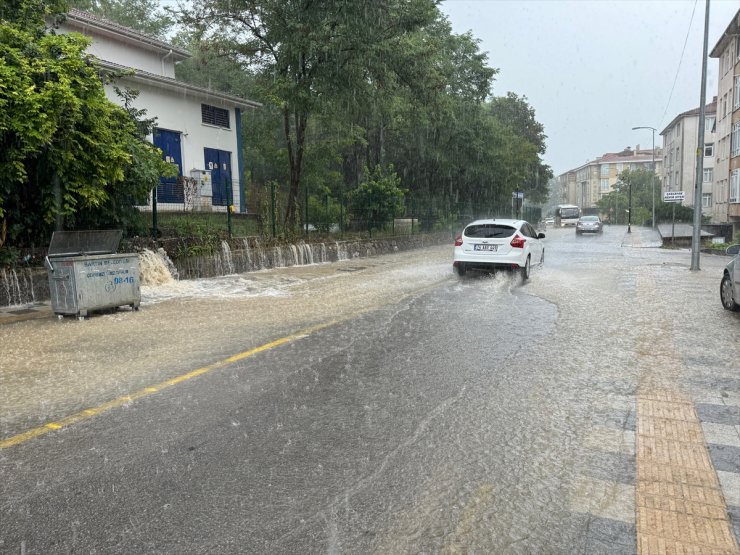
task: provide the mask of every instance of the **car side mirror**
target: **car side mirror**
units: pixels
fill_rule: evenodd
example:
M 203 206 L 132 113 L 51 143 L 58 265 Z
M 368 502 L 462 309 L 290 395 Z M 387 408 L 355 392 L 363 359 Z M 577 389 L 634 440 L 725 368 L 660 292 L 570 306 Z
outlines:
M 726 249 L 726 254 L 731 255 L 737 255 L 740 251 L 740 244 L 735 244 L 737 245 L 732 245 Z
M 545 233 L 540 233 L 542 232 L 538 233 L 537 238 L 540 239 L 544 239 L 545 237 Z

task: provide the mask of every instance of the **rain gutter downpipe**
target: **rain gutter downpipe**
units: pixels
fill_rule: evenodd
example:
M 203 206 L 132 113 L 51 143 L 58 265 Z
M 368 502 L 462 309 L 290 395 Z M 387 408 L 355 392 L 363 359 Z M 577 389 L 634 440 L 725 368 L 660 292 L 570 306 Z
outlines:
M 235 127 L 237 147 L 238 179 L 239 201 L 239 213 L 246 213 L 246 196 L 244 175 L 245 173 L 245 165 L 244 148 L 242 124 L 242 116 L 240 108 L 236 107 L 235 110 Z
M 161 59 L 161 66 L 162 75 L 165 76 L 165 60 L 169 57 L 173 55 L 173 51 L 171 48 L 168 53 L 164 55 Z

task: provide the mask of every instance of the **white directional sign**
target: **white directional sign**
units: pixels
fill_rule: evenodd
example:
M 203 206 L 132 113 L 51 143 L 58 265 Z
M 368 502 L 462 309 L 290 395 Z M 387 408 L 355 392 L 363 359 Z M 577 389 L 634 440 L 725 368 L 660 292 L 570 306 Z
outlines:
M 685 191 L 665 191 L 663 199 L 664 202 L 682 202 L 685 198 Z

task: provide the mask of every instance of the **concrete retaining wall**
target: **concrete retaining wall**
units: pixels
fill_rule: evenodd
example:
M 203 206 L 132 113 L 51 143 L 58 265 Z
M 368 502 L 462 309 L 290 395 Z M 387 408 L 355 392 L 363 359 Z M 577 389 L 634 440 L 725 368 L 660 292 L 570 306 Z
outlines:
M 262 269 L 316 263 L 328 263 L 355 257 L 368 257 L 442 244 L 452 244 L 452 235 L 448 232 L 428 234 L 419 234 L 382 239 L 371 239 L 351 241 L 339 241 L 320 243 L 302 243 L 295 245 L 261 245 L 259 238 L 236 239 L 222 243 L 222 251 L 213 255 L 174 259 L 174 264 L 181 279 L 191 279 L 247 272 Z M 49 300 L 48 274 L 45 268 L 0 268 L 0 306 L 20 306 Z M 158 247 L 175 248 L 175 242 L 164 242 L 157 244 L 134 244 L 134 250 L 148 248 L 154 250 Z

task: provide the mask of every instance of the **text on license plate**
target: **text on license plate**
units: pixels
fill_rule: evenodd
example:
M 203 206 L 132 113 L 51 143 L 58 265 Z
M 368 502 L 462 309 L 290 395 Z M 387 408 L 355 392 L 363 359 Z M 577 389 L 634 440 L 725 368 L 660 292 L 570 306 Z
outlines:
M 474 244 L 474 251 L 496 251 L 497 249 L 497 245 L 493 244 Z

